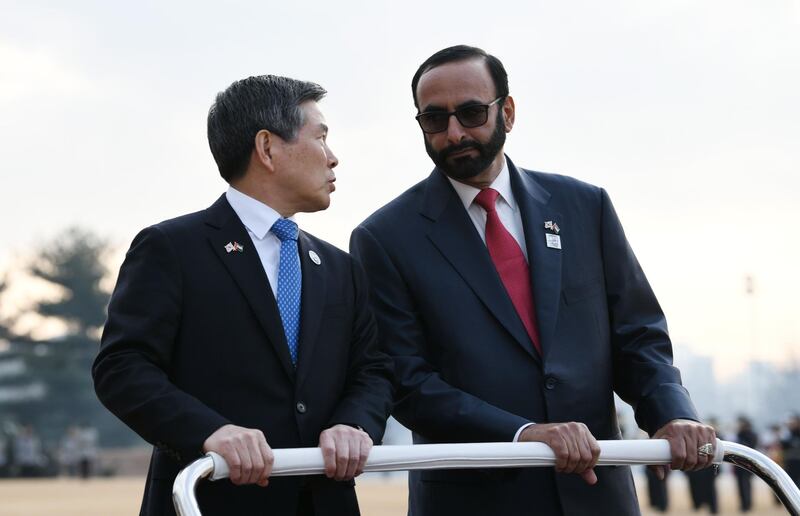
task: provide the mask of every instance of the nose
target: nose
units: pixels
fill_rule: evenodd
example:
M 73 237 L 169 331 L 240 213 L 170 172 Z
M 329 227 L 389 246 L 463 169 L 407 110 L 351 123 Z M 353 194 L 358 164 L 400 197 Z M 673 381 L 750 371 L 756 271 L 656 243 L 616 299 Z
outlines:
M 465 136 L 465 132 L 463 127 L 454 114 L 453 114 L 448 117 L 448 124 L 446 132 L 448 141 L 455 144 L 460 142 Z
M 338 159 L 329 147 L 327 147 L 326 152 L 326 153 L 328 160 L 328 167 L 331 169 L 335 168 L 338 164 Z

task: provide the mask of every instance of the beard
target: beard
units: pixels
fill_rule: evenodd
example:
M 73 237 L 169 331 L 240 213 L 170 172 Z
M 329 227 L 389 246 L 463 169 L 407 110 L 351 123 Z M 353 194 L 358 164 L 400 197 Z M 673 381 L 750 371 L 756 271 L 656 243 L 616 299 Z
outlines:
M 425 138 L 425 145 L 427 153 L 437 167 L 453 180 L 463 180 L 472 178 L 485 171 L 494 160 L 504 145 L 506 137 L 503 121 L 502 109 L 497 111 L 496 126 L 488 142 L 484 144 L 474 140 L 466 140 L 438 151 L 432 148 L 427 138 Z M 448 161 L 450 155 L 466 149 L 475 149 L 478 153 L 478 157 L 464 156 Z

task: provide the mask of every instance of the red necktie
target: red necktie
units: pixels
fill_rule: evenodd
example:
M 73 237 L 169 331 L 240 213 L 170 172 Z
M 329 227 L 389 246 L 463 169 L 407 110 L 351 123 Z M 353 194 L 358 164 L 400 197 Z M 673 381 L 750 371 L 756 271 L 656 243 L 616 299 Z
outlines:
M 503 225 L 497 213 L 495 204 L 500 192 L 490 188 L 480 190 L 474 201 L 486 211 L 487 218 L 485 230 L 485 237 L 488 250 L 497 271 L 508 294 L 534 346 L 541 356 L 542 352 L 539 337 L 529 267 L 524 255 L 517 242 Z

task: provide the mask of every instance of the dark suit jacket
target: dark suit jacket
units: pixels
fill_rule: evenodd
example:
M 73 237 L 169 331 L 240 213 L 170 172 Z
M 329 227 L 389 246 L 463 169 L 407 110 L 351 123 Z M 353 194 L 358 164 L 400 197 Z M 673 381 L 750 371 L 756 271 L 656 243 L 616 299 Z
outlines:
M 625 237 L 606 191 L 571 178 L 517 169 L 509 160 L 512 187 L 522 215 L 543 354 L 537 354 L 502 284 L 486 248 L 452 186 L 439 170 L 369 217 L 351 235 L 351 252 L 362 262 L 370 281 L 380 334 L 394 360 L 397 383 L 395 417 L 414 431 L 414 442 L 510 441 L 525 422 L 583 421 L 597 439 L 620 439 L 613 398 L 614 391 L 635 408 L 639 426 L 651 433 L 673 418 L 696 418 L 695 411 L 675 369 L 664 316 Z M 599 483 L 591 488 L 575 475 L 556 475 L 550 469 L 425 471 L 410 475 L 410 515 L 558 514 L 638 514 L 633 482 L 628 468 L 597 468 Z M 560 228 L 561 250 L 546 247 L 544 222 L 555 221 Z
M 277 306 L 258 255 L 244 226 L 223 196 L 207 210 L 173 219 L 145 229 L 135 238 L 121 268 L 93 372 L 96 391 L 103 404 L 154 447 L 141 513 L 151 515 L 172 514 L 171 487 L 178 470 L 200 456 L 204 439 L 226 423 L 262 430 L 272 448 L 315 447 L 321 430 L 339 423 L 363 427 L 377 445 L 381 440 L 391 401 L 390 361 L 376 349 L 376 325 L 369 306 L 363 272 L 345 252 L 301 231 L 299 249 L 302 271 L 301 326 L 297 369 L 292 366 Z M 272 479 L 268 487 L 234 486 L 228 481 L 204 482 L 197 496 L 204 514 L 294 514 L 301 484 L 310 489 L 318 515 L 359 514 L 352 482 L 336 482 L 318 477 Z M 227 242 L 243 243 L 243 252 L 225 252 Z M 322 262 L 316 266 L 308 256 L 313 249 Z

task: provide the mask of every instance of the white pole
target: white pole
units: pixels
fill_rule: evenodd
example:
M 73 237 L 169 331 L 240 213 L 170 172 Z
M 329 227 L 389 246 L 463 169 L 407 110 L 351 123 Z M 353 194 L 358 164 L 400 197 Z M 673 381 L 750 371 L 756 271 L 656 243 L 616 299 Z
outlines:
M 399 446 L 376 446 L 371 451 L 364 471 L 388 471 L 409 470 L 553 466 L 555 462 L 553 451 L 544 443 L 466 443 Z M 754 472 L 771 485 L 793 515 L 800 516 L 800 492 L 783 470 L 763 454 L 735 443 L 717 440 L 714 461 L 717 465 L 724 460 Z M 202 516 L 194 495 L 194 488 L 199 481 L 207 477 L 214 481 L 228 477 L 228 467 L 220 456 L 212 453 L 187 466 L 178 474 L 173 487 L 173 498 L 178 516 Z M 629 441 L 599 441 L 601 452 L 597 466 L 622 465 L 665 464 L 672 462 L 667 440 L 633 440 Z M 324 473 L 324 464 L 320 448 L 273 449 L 275 459 L 272 476 L 312 475 Z

